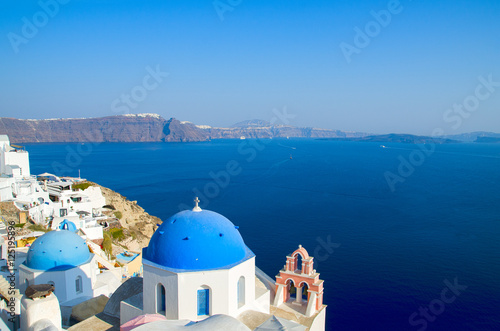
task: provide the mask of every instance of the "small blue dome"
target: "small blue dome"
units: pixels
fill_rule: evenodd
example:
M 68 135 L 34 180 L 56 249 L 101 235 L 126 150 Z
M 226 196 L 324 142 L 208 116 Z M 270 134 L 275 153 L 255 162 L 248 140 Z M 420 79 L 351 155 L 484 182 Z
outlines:
M 50 231 L 35 240 L 29 249 L 26 260 L 24 264 L 28 267 L 33 269 L 50 271 L 55 270 L 63 270 L 72 268 L 78 266 L 87 262 L 91 259 L 91 255 L 87 245 L 83 239 L 73 232 L 61 230 L 62 231 Z
M 68 230 L 72 232 L 77 232 L 78 230 L 76 226 L 73 222 L 69 221 L 66 219 L 65 219 L 59 224 L 58 228 L 62 230 Z
M 231 221 L 219 214 L 208 210 L 198 211 L 187 210 L 177 213 L 162 223 L 153 235 L 148 246 L 143 251 L 144 258 L 161 266 L 173 269 L 190 270 L 206 270 L 224 268 L 235 265 L 255 255 L 246 246 L 239 232 Z

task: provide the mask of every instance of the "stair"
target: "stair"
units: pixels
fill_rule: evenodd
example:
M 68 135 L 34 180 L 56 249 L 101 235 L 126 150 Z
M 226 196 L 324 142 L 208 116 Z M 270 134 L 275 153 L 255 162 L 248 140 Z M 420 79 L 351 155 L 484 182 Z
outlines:
M 23 295 L 20 293 L 19 289 L 15 289 L 13 294 L 8 292 L 12 292 L 9 281 L 6 280 L 3 275 L 0 275 L 0 294 L 7 300 L 11 300 L 12 296 L 13 297 L 18 300 L 22 300 L 21 299 Z

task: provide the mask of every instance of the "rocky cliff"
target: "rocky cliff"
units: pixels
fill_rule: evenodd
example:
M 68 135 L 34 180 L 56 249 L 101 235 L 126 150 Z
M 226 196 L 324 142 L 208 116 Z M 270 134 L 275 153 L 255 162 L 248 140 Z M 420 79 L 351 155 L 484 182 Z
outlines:
M 121 252 L 125 249 L 138 252 L 144 247 L 146 247 L 158 224 L 162 222 L 158 217 L 148 214 L 143 208 L 138 205 L 136 201 L 131 201 L 120 194 L 108 188 L 104 187 L 92 182 L 88 182 L 93 186 L 99 186 L 105 199 L 107 206 L 112 206 L 114 209 L 108 212 L 110 216 L 120 215 L 119 220 L 120 224 L 124 229 L 125 239 L 113 243 L 113 256 Z
M 90 141 L 95 142 L 146 142 L 161 141 L 164 137 L 163 130 L 167 121 L 157 115 L 135 115 L 131 116 L 127 115 L 115 116 L 98 118 L 80 119 L 59 119 L 37 120 L 22 120 L 11 118 L 0 118 L 0 134 L 7 134 L 12 142 L 22 143 L 29 142 L 86 142 Z
M 9 201 L 9 202 L 2 201 L 1 203 L 0 201 L 0 218 L 6 221 L 6 225 L 10 222 L 19 223 L 19 209 L 15 207 L 14 202 Z
M 205 131 L 199 128 L 193 124 L 188 122 L 182 122 L 182 123 L 175 119 L 169 119 L 166 123 L 163 129 L 164 136 L 162 137 L 161 141 L 170 142 L 181 142 L 198 141 L 202 141 L 209 140 L 210 138 Z
M 179 142 L 202 141 L 217 139 L 262 138 L 285 137 L 320 138 L 341 138 L 362 136 L 364 134 L 314 128 L 304 128 L 282 125 L 272 125 L 266 121 L 255 120 L 242 122 L 235 126 L 228 128 L 213 127 L 193 124 L 189 122 L 181 122 L 173 118 L 167 120 L 156 114 L 128 114 L 98 118 L 78 119 L 60 119 L 26 120 L 11 118 L 0 118 L 0 134 L 7 134 L 13 143 L 47 142 Z

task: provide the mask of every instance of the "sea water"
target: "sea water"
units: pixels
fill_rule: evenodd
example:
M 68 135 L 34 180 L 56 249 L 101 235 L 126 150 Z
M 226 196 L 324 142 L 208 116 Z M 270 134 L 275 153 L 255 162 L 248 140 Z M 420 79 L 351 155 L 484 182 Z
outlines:
M 324 282 L 324 302 L 327 306 L 327 330 L 500 330 L 500 144 L 450 144 L 425 147 L 411 144 L 348 142 L 321 140 L 251 140 L 247 139 L 193 143 L 134 143 L 28 144 L 32 173 L 54 172 L 58 175 L 80 176 L 110 188 L 137 202 L 149 213 L 164 219 L 182 209 L 192 208 L 195 195 L 200 198 L 202 208 L 221 213 L 237 225 L 247 245 L 256 255 L 256 265 L 273 278 L 285 264 L 286 256 L 302 245 L 315 257 L 315 268 Z

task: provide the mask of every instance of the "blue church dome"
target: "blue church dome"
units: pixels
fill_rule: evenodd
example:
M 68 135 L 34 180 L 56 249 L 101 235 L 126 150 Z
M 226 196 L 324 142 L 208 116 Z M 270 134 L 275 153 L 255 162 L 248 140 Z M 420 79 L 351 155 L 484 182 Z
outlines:
M 68 230 L 72 232 L 77 232 L 78 230 L 76 226 L 73 222 L 69 221 L 66 219 L 65 219 L 59 224 L 58 228 L 62 230 Z
M 91 259 L 91 255 L 87 245 L 83 239 L 72 231 L 59 230 L 61 231 L 50 231 L 35 240 L 29 249 L 25 263 L 26 266 L 33 269 L 50 271 L 55 270 L 63 270 L 72 268 L 78 266 L 87 262 Z
M 231 221 L 217 213 L 195 207 L 194 211 L 188 210 L 179 212 L 163 222 L 153 235 L 148 246 L 144 248 L 143 255 L 145 259 L 167 268 L 185 270 L 206 270 L 228 268 L 255 256 L 245 244 L 239 232 Z

